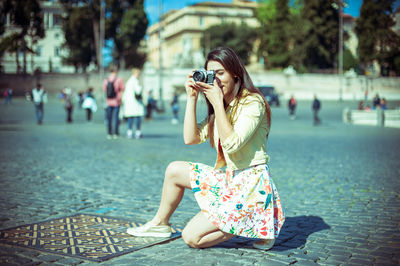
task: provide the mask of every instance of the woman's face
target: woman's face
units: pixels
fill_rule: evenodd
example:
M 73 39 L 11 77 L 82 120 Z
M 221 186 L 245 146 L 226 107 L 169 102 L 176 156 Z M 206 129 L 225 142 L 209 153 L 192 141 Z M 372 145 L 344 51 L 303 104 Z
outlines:
M 235 84 L 234 78 L 220 63 L 216 61 L 210 60 L 207 64 L 207 69 L 208 71 L 213 70 L 216 74 L 216 78 L 219 79 L 221 88 L 224 96 L 225 101 L 226 100 L 231 100 L 236 96 L 237 90 L 235 90 Z

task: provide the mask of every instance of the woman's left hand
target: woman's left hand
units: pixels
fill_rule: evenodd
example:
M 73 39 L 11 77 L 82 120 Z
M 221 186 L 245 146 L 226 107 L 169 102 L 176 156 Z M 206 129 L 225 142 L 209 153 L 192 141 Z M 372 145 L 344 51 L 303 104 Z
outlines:
M 218 86 L 217 80 L 215 78 L 213 86 L 209 84 L 202 82 L 196 82 L 196 86 L 197 84 L 201 89 L 201 91 L 205 94 L 206 98 L 210 101 L 211 105 L 215 108 L 216 106 L 221 105 L 223 106 L 223 101 L 224 97 L 222 89 Z

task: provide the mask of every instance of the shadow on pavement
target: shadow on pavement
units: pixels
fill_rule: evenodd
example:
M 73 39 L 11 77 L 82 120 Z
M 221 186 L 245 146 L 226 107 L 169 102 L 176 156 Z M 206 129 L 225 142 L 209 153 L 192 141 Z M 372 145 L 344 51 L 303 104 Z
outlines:
M 295 217 L 287 217 L 279 235 L 272 250 L 277 251 L 284 251 L 298 248 L 305 245 L 308 237 L 313 233 L 332 228 L 327 224 L 326 224 L 322 218 L 317 216 L 297 216 Z M 230 240 L 220 244 L 214 247 L 225 248 L 253 248 L 252 244 L 257 240 L 240 237 L 235 237 Z

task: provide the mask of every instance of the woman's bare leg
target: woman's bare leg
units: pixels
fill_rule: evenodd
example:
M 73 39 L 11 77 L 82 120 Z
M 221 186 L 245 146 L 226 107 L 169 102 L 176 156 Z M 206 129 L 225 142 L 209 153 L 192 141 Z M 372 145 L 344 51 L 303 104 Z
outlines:
M 182 237 L 186 244 L 193 248 L 204 248 L 213 246 L 230 239 L 235 236 L 228 233 L 223 232 L 210 222 L 202 212 L 197 213 L 189 222 L 184 229 L 182 233 Z
M 171 216 L 178 206 L 183 196 L 185 188 L 191 188 L 190 181 L 190 173 L 192 166 L 188 162 L 180 161 L 174 161 L 168 165 L 165 173 L 165 177 L 163 185 L 162 196 L 158 211 L 154 217 L 151 222 L 157 225 L 163 225 L 168 224 Z

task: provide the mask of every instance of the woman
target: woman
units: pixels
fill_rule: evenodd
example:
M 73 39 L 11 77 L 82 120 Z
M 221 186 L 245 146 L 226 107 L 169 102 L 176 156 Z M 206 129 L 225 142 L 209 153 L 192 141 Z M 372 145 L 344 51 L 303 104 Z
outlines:
M 267 163 L 269 158 L 266 152 L 266 141 L 270 126 L 270 108 L 259 90 L 255 88 L 244 66 L 233 50 L 226 48 L 217 48 L 209 53 L 205 65 L 205 69 L 215 71 L 215 79 L 213 85 L 194 81 L 190 73 L 185 84 L 187 95 L 187 101 L 184 122 L 184 140 L 186 144 L 199 144 L 209 138 L 211 146 L 216 147 L 218 153 L 215 168 L 199 163 L 177 161 L 170 164 L 166 170 L 161 202 L 158 210 L 153 219 L 141 227 L 127 229 L 129 234 L 136 236 L 168 237 L 172 233 L 168 221 L 182 199 L 185 188 L 191 188 L 201 209 L 187 225 L 182 232 L 182 238 L 190 247 L 197 248 L 210 247 L 227 240 L 236 235 L 262 239 L 252 245 L 259 249 L 271 249 L 284 221 L 284 216 L 277 191 L 269 175 Z M 208 117 L 201 123 L 197 125 L 196 114 L 196 106 L 199 92 L 204 93 L 208 107 Z M 220 169 L 226 166 L 225 170 Z
M 135 138 L 138 139 L 142 137 L 141 128 L 141 120 L 144 113 L 144 108 L 142 100 L 142 88 L 139 83 L 139 80 L 141 71 L 136 68 L 132 69 L 132 74 L 128 81 L 127 81 L 125 90 L 122 97 L 123 107 L 123 111 L 124 117 L 128 118 L 128 124 L 127 137 L 132 139 L 133 135 L 133 122 L 135 121 L 136 132 L 135 133 Z

